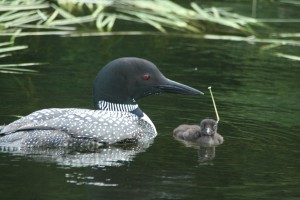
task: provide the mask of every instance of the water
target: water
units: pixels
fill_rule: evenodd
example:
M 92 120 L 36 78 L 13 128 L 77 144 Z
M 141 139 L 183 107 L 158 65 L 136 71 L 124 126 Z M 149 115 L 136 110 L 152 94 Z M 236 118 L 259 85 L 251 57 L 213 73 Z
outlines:
M 91 152 L 61 149 L 52 150 L 46 149 L 15 153 L 0 153 L 0 199 L 166 199 L 298 199 L 300 195 L 299 188 L 300 184 L 300 156 L 299 141 L 300 99 L 299 62 L 276 57 L 272 53 L 276 51 L 300 55 L 300 49 L 296 47 L 280 47 L 268 52 L 259 51 L 262 44 L 250 44 L 239 42 L 214 41 L 162 36 L 123 36 L 68 38 L 46 37 L 29 37 L 16 39 L 18 44 L 29 44 L 29 50 L 18 53 L 4 62 L 45 62 L 49 64 L 32 68 L 39 70 L 38 75 L 20 75 L 0 74 L 1 108 L 0 123 L 8 123 L 16 119 L 15 115 L 25 115 L 39 109 L 51 107 L 69 107 L 92 108 L 92 85 L 96 74 L 103 65 L 116 58 L 126 56 L 133 56 L 145 58 L 154 62 L 167 77 L 202 90 L 207 95 L 201 96 L 187 96 L 164 94 L 148 97 L 139 101 L 139 105 L 155 124 L 159 135 L 151 142 L 142 146 L 110 147 Z M 212 87 L 221 120 L 219 124 L 219 133 L 224 136 L 225 143 L 213 149 L 198 149 L 186 146 L 172 138 L 172 130 L 180 124 L 185 123 L 196 124 L 206 117 L 215 117 L 212 103 L 209 95 L 208 86 Z M 294 29 L 300 30 L 295 24 Z

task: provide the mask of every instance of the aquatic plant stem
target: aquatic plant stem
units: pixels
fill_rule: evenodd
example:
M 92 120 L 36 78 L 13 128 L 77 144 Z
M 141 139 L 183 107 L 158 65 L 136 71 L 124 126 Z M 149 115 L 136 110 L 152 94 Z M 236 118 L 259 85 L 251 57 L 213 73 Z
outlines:
M 217 123 L 218 123 L 220 119 L 218 114 L 216 106 L 212 92 L 211 87 L 210 85 L 208 88 L 210 92 L 212 100 L 216 114 L 217 119 Z

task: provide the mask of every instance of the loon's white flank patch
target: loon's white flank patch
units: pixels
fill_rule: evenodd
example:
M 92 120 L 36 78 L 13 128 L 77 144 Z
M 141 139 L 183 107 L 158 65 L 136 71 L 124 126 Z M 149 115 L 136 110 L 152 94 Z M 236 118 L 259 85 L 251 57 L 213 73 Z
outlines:
M 135 105 L 129 104 L 120 104 L 114 103 L 103 101 L 99 101 L 98 104 L 100 110 L 114 111 L 118 111 L 129 112 L 134 110 L 138 108 L 138 106 L 136 103 Z
M 153 139 L 157 134 L 156 127 L 155 126 L 149 117 L 144 113 L 143 112 L 143 117 L 140 119 L 142 119 L 150 124 L 154 130 L 155 133 L 153 135 Z

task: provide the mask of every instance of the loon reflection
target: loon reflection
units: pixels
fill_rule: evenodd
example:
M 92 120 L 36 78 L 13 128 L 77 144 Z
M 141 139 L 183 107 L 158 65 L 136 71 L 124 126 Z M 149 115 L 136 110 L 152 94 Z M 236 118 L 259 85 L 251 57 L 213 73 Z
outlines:
M 5 153 L 7 152 L 16 156 L 25 156 L 34 160 L 34 161 L 46 163 L 54 163 L 61 166 L 66 167 L 86 167 L 91 166 L 100 167 L 113 166 L 118 167 L 129 162 L 133 160 L 137 154 L 144 152 L 150 147 L 154 140 L 148 140 L 150 141 L 132 144 L 120 145 L 112 145 L 103 147 L 86 149 L 88 148 L 79 149 L 77 148 L 67 148 L 63 147 L 57 148 L 24 148 L 0 147 L 0 152 Z

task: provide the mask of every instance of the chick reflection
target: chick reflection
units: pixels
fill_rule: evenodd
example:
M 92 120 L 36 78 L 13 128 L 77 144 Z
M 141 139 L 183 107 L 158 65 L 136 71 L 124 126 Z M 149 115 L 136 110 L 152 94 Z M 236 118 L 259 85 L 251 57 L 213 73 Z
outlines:
M 174 138 L 179 141 L 183 143 L 186 147 L 192 147 L 198 149 L 198 156 L 199 162 L 206 162 L 214 159 L 215 155 L 215 146 L 222 144 L 224 140 L 222 136 L 221 135 L 217 133 L 217 123 L 215 120 L 211 119 L 205 119 L 201 121 L 200 126 L 198 125 L 187 125 L 185 124 L 181 125 L 174 129 L 173 134 Z

